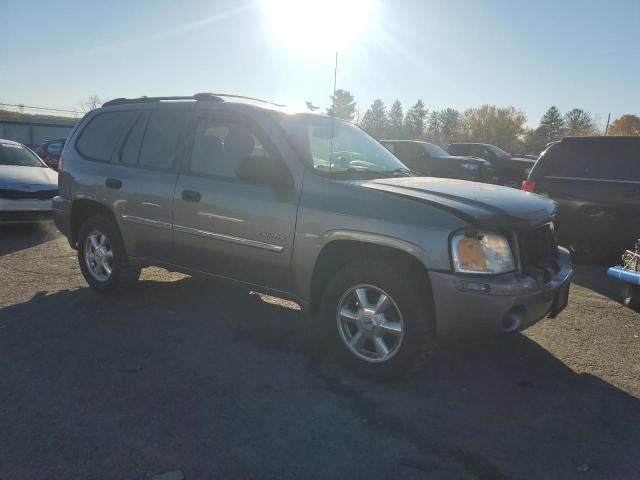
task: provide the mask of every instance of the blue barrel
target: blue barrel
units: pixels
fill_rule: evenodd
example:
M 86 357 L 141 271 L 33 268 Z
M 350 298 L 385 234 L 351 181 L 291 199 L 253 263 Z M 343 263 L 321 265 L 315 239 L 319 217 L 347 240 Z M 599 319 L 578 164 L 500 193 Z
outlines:
M 614 278 L 636 285 L 640 285 L 640 272 L 627 270 L 621 267 L 610 267 L 607 272 L 608 275 Z

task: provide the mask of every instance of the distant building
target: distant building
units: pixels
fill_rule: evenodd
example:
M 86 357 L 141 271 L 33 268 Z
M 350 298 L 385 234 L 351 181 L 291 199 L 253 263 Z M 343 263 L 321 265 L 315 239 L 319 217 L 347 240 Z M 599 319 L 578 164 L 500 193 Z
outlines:
M 42 115 L 21 114 L 16 112 L 6 111 L 0 111 L 0 138 L 16 141 L 34 147 L 47 140 L 67 137 L 75 125 L 80 120 L 71 118 Z

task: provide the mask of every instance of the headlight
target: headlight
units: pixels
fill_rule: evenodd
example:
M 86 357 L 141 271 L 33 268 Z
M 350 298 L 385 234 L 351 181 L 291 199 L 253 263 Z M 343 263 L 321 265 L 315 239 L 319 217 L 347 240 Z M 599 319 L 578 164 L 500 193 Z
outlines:
M 479 166 L 477 164 L 471 163 L 462 163 L 461 166 L 463 168 L 471 171 L 475 171 L 478 170 Z
M 468 231 L 455 235 L 452 239 L 452 255 L 455 272 L 485 274 L 496 274 L 509 272 L 515 270 L 515 264 L 508 240 L 503 236 L 494 232 Z

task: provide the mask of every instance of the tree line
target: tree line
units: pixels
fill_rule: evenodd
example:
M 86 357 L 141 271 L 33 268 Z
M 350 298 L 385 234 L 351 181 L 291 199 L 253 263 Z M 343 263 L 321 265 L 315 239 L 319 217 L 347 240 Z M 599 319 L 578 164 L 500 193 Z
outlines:
M 401 101 L 395 100 L 388 109 L 382 99 L 376 99 L 361 117 L 354 96 L 347 90 L 338 89 L 330 99 L 330 106 L 325 110 L 328 115 L 355 122 L 377 139 L 419 139 L 444 146 L 456 142 L 474 142 L 494 144 L 510 152 L 530 153 L 537 154 L 546 148 L 547 144 L 560 139 L 565 136 L 581 136 L 600 135 L 605 132 L 598 128 L 592 114 L 580 108 L 575 108 L 563 114 L 554 105 L 547 110 L 536 128 L 526 128 L 527 117 L 524 112 L 513 107 L 500 107 L 488 104 L 462 111 L 451 108 L 430 111 L 421 99 L 404 111 Z M 611 124 L 607 133 L 611 135 L 640 135 L 640 118 L 634 115 L 623 115 Z M 320 108 L 307 101 L 307 106 L 312 112 Z

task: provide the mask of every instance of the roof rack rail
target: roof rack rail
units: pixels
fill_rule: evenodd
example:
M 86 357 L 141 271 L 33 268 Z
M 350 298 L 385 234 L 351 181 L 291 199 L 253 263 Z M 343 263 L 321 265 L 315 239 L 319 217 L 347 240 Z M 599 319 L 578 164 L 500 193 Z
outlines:
M 186 100 L 209 101 L 218 101 L 220 102 L 225 101 L 221 98 L 211 94 L 204 93 L 200 94 L 196 94 L 192 96 L 170 96 L 148 97 L 144 96 L 139 98 L 130 99 L 126 98 L 118 98 L 108 101 L 102 105 L 104 107 L 116 105 L 143 103 L 150 103 L 164 101 Z
M 101 106 L 105 107 L 119 105 L 142 103 L 150 103 L 164 101 L 172 101 L 189 100 L 204 101 L 225 102 L 223 97 L 232 98 L 243 99 L 260 102 L 280 107 L 285 107 L 285 105 L 276 103 L 253 97 L 230 94 L 223 94 L 203 92 L 204 93 L 197 93 L 191 96 L 181 96 L 143 97 L 131 99 L 125 98 L 117 98 L 106 102 Z
M 277 103 L 270 101 L 254 97 L 240 95 L 220 93 L 204 93 L 195 95 L 209 95 L 217 97 L 222 97 L 242 99 L 254 101 L 269 104 L 275 106 L 282 107 L 286 107 L 286 105 Z

